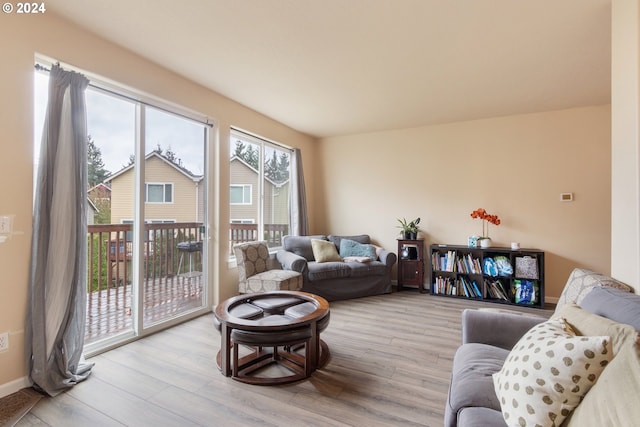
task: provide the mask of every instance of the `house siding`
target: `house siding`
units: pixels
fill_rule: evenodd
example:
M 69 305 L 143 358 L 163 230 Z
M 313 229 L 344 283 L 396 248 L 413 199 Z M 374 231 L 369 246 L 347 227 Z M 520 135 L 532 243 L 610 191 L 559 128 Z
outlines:
M 145 166 L 145 183 L 171 183 L 173 187 L 173 201 L 169 203 L 145 203 L 145 218 L 152 220 L 173 220 L 177 222 L 191 222 L 202 221 L 204 209 L 203 199 L 204 193 L 200 188 L 198 184 L 181 172 L 158 157 L 154 156 L 147 159 Z M 112 223 L 120 223 L 124 220 L 129 220 L 133 219 L 134 193 L 134 184 L 133 180 L 134 172 L 133 168 L 115 177 L 111 182 L 112 196 Z

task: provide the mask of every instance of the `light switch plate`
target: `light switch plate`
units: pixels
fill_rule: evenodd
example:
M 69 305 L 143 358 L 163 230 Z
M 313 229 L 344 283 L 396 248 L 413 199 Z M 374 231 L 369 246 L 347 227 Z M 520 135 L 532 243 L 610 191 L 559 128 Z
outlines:
M 0 215 L 0 234 L 11 234 L 12 230 L 12 226 L 13 216 L 11 215 Z
M 573 201 L 573 193 L 561 193 L 560 198 L 561 201 L 564 202 L 569 202 Z

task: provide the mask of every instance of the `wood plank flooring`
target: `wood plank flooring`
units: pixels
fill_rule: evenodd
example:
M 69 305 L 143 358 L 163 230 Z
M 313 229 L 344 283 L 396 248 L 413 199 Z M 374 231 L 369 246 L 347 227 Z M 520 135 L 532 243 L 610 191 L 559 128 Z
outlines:
M 60 396 L 42 399 L 30 413 L 16 425 L 21 426 L 344 426 L 442 426 L 444 409 L 453 355 L 460 342 L 460 316 L 463 309 L 489 307 L 523 311 L 548 317 L 551 311 L 432 296 L 409 290 L 386 295 L 331 303 L 331 322 L 321 338 L 329 345 L 331 357 L 326 366 L 304 381 L 281 386 L 260 386 L 244 384 L 222 376 L 215 364 L 215 356 L 220 347 L 220 336 L 211 323 L 213 314 L 209 314 L 90 359 L 95 365 L 91 377 Z

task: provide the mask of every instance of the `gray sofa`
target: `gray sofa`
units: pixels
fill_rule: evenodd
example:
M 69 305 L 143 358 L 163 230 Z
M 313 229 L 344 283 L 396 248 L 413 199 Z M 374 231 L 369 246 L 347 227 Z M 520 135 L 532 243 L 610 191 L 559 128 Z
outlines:
M 348 239 L 363 244 L 371 244 L 370 235 L 363 234 L 348 236 L 323 235 L 303 236 L 283 236 L 282 248 L 277 252 L 276 257 L 284 270 L 293 270 L 301 273 L 303 277 L 303 291 L 312 293 L 323 297 L 329 301 L 341 300 L 388 293 L 391 293 L 391 270 L 397 259 L 395 253 L 380 248 L 377 252 L 377 259 L 371 262 L 316 262 L 312 247 L 312 238 L 332 242 L 339 253 L 342 239 Z
M 594 384 L 581 399 L 575 410 L 567 409 L 568 417 L 559 423 L 552 422 L 541 425 L 584 426 L 613 426 L 636 425 L 640 417 L 640 406 L 636 403 L 640 392 L 640 354 L 637 341 L 640 328 L 640 296 L 631 292 L 631 288 L 608 277 L 586 270 L 576 269 L 569 278 L 557 307 L 551 318 L 568 324 L 578 335 L 588 337 L 610 337 L 614 357 L 602 371 Z M 445 410 L 445 427 L 479 427 L 519 425 L 512 417 L 512 424 L 506 423 L 494 385 L 493 374 L 499 372 L 511 355 L 526 346 L 519 344 L 520 338 L 536 325 L 541 326 L 548 319 L 539 315 L 495 309 L 468 309 L 462 312 L 462 343 L 454 357 L 448 397 Z M 520 417 L 525 410 L 525 399 L 502 402 Z M 517 361 L 519 369 L 526 370 L 521 359 Z M 545 345 L 553 345 L 543 341 Z

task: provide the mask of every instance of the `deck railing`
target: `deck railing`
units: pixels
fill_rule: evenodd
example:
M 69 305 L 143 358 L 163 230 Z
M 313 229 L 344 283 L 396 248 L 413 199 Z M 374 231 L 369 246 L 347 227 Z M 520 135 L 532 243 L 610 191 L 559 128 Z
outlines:
M 282 238 L 284 236 L 288 233 L 288 224 L 265 224 L 264 229 L 264 236 L 260 239 L 258 235 L 258 224 L 246 224 L 230 223 L 229 248 L 229 257 L 236 257 L 233 248 L 234 244 L 260 240 L 265 240 L 270 248 L 281 246 Z
M 107 225 L 88 225 L 88 292 L 95 292 L 131 282 L 132 267 L 129 261 L 133 259 L 132 224 L 109 224 Z M 146 280 L 156 280 L 163 277 L 171 277 L 179 273 L 177 269 L 181 268 L 180 259 L 184 260 L 185 253 L 192 252 L 201 253 L 201 247 L 184 247 L 186 242 L 202 242 L 202 223 L 177 223 L 145 224 L 142 255 Z M 237 243 L 259 240 L 266 240 L 271 248 L 280 246 L 282 238 L 288 231 L 288 224 L 266 224 L 263 239 L 258 239 L 258 228 L 256 224 L 230 224 L 230 247 Z M 201 270 L 201 257 L 198 257 L 196 267 Z
M 129 261 L 133 259 L 132 224 L 109 224 L 107 225 L 88 225 L 88 258 L 90 263 L 88 273 L 88 291 L 93 292 L 124 284 L 131 283 L 131 266 Z M 145 224 L 143 248 L 143 266 L 146 280 L 152 280 L 177 274 L 181 256 L 185 255 L 178 245 L 185 242 L 202 242 L 201 223 L 193 223 L 177 223 Z M 201 268 L 201 256 L 198 261 Z
M 133 264 L 131 262 L 134 257 L 132 224 L 108 224 L 106 225 L 88 225 L 87 316 L 87 339 L 94 340 L 111 334 L 130 324 Z M 166 293 L 170 287 L 180 288 L 191 275 L 202 271 L 202 246 L 203 234 L 201 222 L 180 223 L 145 224 L 141 265 L 143 271 L 145 295 L 145 309 L 170 304 L 180 305 L 185 303 L 181 299 L 195 300 L 193 289 L 185 294 Z M 230 250 L 235 243 L 258 240 L 257 224 L 230 224 Z M 263 239 L 269 242 L 270 247 L 280 246 L 282 237 L 288 232 L 288 225 L 266 224 Z M 197 297 L 201 292 L 203 284 L 199 276 L 189 282 L 197 285 Z
M 282 237 L 288 233 L 288 224 L 265 224 L 264 229 L 264 235 L 262 239 L 258 238 L 258 224 L 242 224 L 232 223 L 230 226 L 230 249 L 234 244 L 259 240 L 263 240 L 267 241 L 269 247 L 276 247 L 281 245 Z

